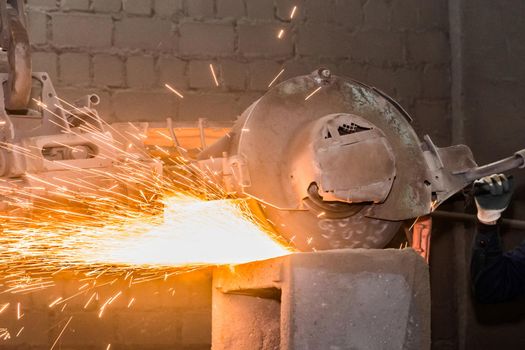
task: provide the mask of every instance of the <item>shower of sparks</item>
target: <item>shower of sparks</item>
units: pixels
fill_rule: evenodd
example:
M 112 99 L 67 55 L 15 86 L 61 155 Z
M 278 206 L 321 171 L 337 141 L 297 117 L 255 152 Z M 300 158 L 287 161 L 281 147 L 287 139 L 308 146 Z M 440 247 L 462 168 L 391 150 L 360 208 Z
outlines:
M 269 84 L 268 87 L 269 88 L 278 80 L 280 76 L 284 73 L 285 69 L 282 69 L 274 78 Z
M 321 90 L 322 87 L 320 86 L 316 89 L 305 98 L 305 101 L 309 100 L 312 97 Z
M 61 331 L 51 347 L 50 350 L 53 350 L 56 345 L 64 332 L 68 326 L 71 321 L 73 317 L 74 316 L 71 316 Z
M 174 88 L 168 84 L 166 82 L 165 86 L 166 88 L 182 99 L 185 97 L 178 91 Z
M 106 350 L 110 350 L 111 346 L 111 344 L 108 344 L 106 348 Z
M 22 326 L 17 333 L 15 337 L 19 337 L 20 333 L 21 334 L 25 327 L 23 326 Z
M 219 82 L 213 65 L 214 64 L 210 64 L 209 66 L 214 82 L 217 87 L 219 86 Z
M 278 33 L 277 37 L 278 39 L 282 39 L 285 33 L 284 29 L 281 29 Z
M 296 6 L 295 5 L 292 9 L 291 13 L 290 14 L 290 20 L 294 19 L 296 12 L 298 7 Z

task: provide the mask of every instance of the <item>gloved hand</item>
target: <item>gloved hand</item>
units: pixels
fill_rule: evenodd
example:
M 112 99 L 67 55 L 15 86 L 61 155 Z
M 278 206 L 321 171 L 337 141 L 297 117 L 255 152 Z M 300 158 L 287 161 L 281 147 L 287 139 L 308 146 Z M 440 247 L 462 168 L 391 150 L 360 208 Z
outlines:
M 478 211 L 477 216 L 480 222 L 487 224 L 495 224 L 497 220 L 501 217 L 501 213 L 507 209 L 511 199 L 514 187 L 514 182 L 512 178 L 508 178 L 502 174 L 495 174 L 475 181 L 474 186 L 475 199 Z

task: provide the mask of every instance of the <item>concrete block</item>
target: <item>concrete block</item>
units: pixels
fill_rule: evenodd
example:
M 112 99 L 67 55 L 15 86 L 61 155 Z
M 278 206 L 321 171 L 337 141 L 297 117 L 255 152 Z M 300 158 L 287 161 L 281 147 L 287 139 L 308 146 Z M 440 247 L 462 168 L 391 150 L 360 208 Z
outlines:
M 117 56 L 113 55 L 105 54 L 94 55 L 93 62 L 93 71 L 94 75 L 93 82 L 96 85 L 101 86 L 120 87 L 124 85 L 124 64 L 121 58 Z
M 179 59 L 168 56 L 163 56 L 159 58 L 158 64 L 160 76 L 160 85 L 164 85 L 166 83 L 180 88 L 184 88 L 188 86 L 186 75 L 186 71 L 187 63 Z
M 248 17 L 251 19 L 274 19 L 274 4 L 272 0 L 246 0 L 246 6 Z
M 152 49 L 164 51 L 176 48 L 178 44 L 178 40 L 172 30 L 172 23 L 168 20 L 153 18 L 125 18 L 115 24 L 115 46 L 122 48 L 139 49 Z
M 299 6 L 300 4 L 295 0 L 275 0 L 275 6 L 276 16 L 278 19 L 288 21 L 290 17 L 291 12 L 294 6 L 298 6 L 297 13 L 296 11 L 295 18 L 296 20 L 302 17 L 304 11 L 303 6 Z
M 179 348 L 181 344 L 181 315 L 169 309 L 165 310 L 159 310 L 148 312 L 139 311 L 121 312 L 118 316 L 118 333 L 123 335 L 121 343 L 129 348 L 132 348 L 149 346 L 153 349 L 168 346 L 172 348 Z
M 351 61 L 347 61 L 345 62 L 341 62 L 336 73 L 338 75 L 346 77 L 363 82 L 367 82 L 367 78 L 369 65 L 363 63 L 359 63 Z
M 191 61 L 189 64 L 189 83 L 191 88 L 211 88 L 216 87 L 209 65 L 214 62 L 208 61 Z M 214 63 L 214 69 L 218 79 L 220 83 L 223 79 L 219 74 L 220 72 L 217 65 Z
M 92 7 L 95 12 L 118 12 L 121 10 L 122 6 L 122 1 L 120 0 L 92 0 Z
M 385 30 L 390 28 L 390 19 L 391 9 L 389 0 L 377 0 L 375 1 L 367 1 L 363 6 L 364 19 L 363 22 L 363 29 L 367 30 L 374 29 Z
M 188 121 L 193 121 L 199 118 L 207 118 L 213 121 L 234 121 L 240 113 L 236 104 L 236 96 L 233 94 L 186 94 L 183 102 L 179 108 L 179 120 Z
M 362 27 L 364 17 L 361 0 L 335 0 L 335 5 L 334 16 L 336 23 L 350 29 L 356 29 Z
M 391 7 L 391 22 L 392 28 L 396 28 L 396 30 L 416 30 L 419 28 L 424 28 L 429 25 L 425 23 L 421 27 L 418 22 L 418 14 L 420 6 L 426 6 L 417 0 L 393 0 Z
M 187 8 L 187 12 L 190 17 L 212 17 L 214 13 L 214 0 L 191 0 L 186 3 Z
M 264 91 L 268 90 L 268 86 L 269 84 L 279 72 L 282 69 L 280 64 L 273 61 L 256 61 L 249 64 L 249 89 L 256 91 Z
M 379 31 L 375 30 L 371 31 L 356 32 L 350 40 L 349 45 L 350 45 L 349 56 L 356 61 L 367 62 L 372 62 L 378 64 L 382 64 L 386 62 L 395 63 L 400 63 L 405 62 L 404 46 L 403 35 L 399 33 L 388 31 Z
M 182 319 L 181 339 L 183 344 L 187 346 L 209 344 L 211 341 L 211 309 L 197 310 L 185 313 Z
M 323 1 L 313 0 L 305 0 L 302 5 L 303 9 L 302 10 L 308 22 L 321 23 L 329 23 L 333 22 L 334 18 L 334 7 L 335 5 L 334 0 L 327 0 Z
M 227 268 L 216 269 L 213 281 L 212 346 L 213 350 L 232 349 L 253 349 L 264 348 L 285 350 L 304 349 L 430 349 L 430 291 L 428 265 L 412 250 L 372 250 L 356 249 L 305 253 L 238 266 L 233 271 Z
M 417 3 L 418 15 L 418 23 L 420 28 L 435 28 L 444 31 L 448 31 L 449 25 L 448 3 L 444 1 L 436 0 L 429 1 L 422 2 L 418 1 Z M 492 16 L 493 12 L 494 11 L 489 10 Z M 520 11 L 516 11 L 516 13 L 520 13 Z M 485 20 L 482 22 L 486 24 Z
M 245 16 L 245 8 L 243 0 L 217 0 L 217 17 L 230 17 L 237 18 Z
M 169 17 L 179 12 L 183 12 L 183 0 L 154 0 L 155 2 L 154 6 L 155 14 L 158 16 L 165 17 Z
M 60 77 L 60 81 L 63 83 L 78 85 L 89 85 L 90 81 L 90 59 L 89 55 L 81 53 L 64 53 L 59 56 Z
M 27 5 L 32 8 L 46 8 L 53 9 L 57 7 L 57 1 L 55 0 L 27 0 Z
M 47 14 L 44 12 L 36 10 L 28 10 L 27 13 L 29 37 L 30 42 L 34 45 L 43 44 L 47 43 Z
M 329 24 L 326 25 L 320 24 L 315 25 L 309 24 L 299 27 L 298 31 L 297 48 L 297 52 L 301 55 L 307 55 L 331 57 L 348 57 L 349 53 L 348 43 L 350 42 L 351 37 L 347 29 Z
M 293 51 L 293 46 L 291 37 L 287 32 L 282 39 L 278 39 L 277 35 L 282 26 L 275 24 L 241 24 L 238 29 L 239 41 L 239 46 L 241 54 L 252 56 L 272 56 L 283 57 L 291 56 Z
M 32 66 L 34 72 L 47 72 L 52 81 L 56 81 L 58 77 L 58 57 L 55 53 L 49 52 L 37 52 L 32 52 L 32 60 L 33 68 Z
M 57 46 L 66 47 L 89 47 L 98 48 L 111 47 L 112 20 L 110 16 L 98 15 L 70 14 L 59 14 L 52 14 L 52 30 L 53 44 Z
M 126 67 L 127 83 L 128 87 L 137 88 L 149 88 L 154 86 L 157 82 L 155 71 L 155 62 L 153 56 L 131 56 L 133 57 L 128 57 Z
M 305 75 L 312 73 L 316 69 L 320 68 L 320 64 L 318 60 L 314 58 L 309 57 L 307 58 L 303 58 L 290 60 L 286 62 L 284 66 L 285 70 L 280 80 L 281 81 L 298 76 Z M 338 74 L 340 72 L 333 72 Z
M 422 83 L 423 87 L 422 96 L 428 99 L 446 99 L 450 98 L 451 86 L 451 75 L 449 67 L 426 67 L 422 74 Z
M 150 15 L 152 12 L 152 0 L 123 0 L 123 8 L 126 13 L 140 15 Z
M 188 55 L 203 55 L 205 56 L 231 54 L 234 50 L 234 29 L 232 24 L 204 23 L 182 23 L 180 29 L 181 40 L 180 43 L 180 53 Z
M 169 116 L 173 116 L 174 112 L 173 99 L 172 95 L 167 92 L 143 91 L 116 91 L 112 99 L 114 109 L 116 114 L 116 119 L 119 121 L 155 121 L 164 120 Z
M 420 135 L 426 134 L 430 135 L 434 142 L 439 145 L 450 145 L 451 140 L 449 131 L 451 126 L 450 113 L 450 104 L 448 100 L 419 100 L 415 102 L 414 117 L 415 124 L 414 127 Z
M 429 31 L 431 32 L 413 33 L 409 33 L 408 38 L 407 46 L 409 57 L 412 60 L 416 62 L 435 63 L 448 63 L 450 60 L 450 46 L 448 36 L 444 32 L 438 31 Z
M 246 87 L 247 73 L 247 66 L 246 64 L 230 60 L 225 60 L 220 62 L 220 66 L 219 64 L 222 80 L 223 86 L 224 86 L 232 90 L 244 91 Z
M 64 10 L 74 10 L 85 11 L 89 10 L 89 0 L 62 0 L 61 4 L 61 8 Z

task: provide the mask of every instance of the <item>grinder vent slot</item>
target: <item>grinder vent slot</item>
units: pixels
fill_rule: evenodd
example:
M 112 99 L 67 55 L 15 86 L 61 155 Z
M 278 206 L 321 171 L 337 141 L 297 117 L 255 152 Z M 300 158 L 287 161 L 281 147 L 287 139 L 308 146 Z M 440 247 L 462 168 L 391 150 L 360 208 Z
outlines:
M 371 130 L 371 128 L 366 128 L 354 123 L 349 123 L 351 124 L 342 124 L 342 125 L 338 127 L 338 132 L 340 136 L 342 136 L 356 133 Z

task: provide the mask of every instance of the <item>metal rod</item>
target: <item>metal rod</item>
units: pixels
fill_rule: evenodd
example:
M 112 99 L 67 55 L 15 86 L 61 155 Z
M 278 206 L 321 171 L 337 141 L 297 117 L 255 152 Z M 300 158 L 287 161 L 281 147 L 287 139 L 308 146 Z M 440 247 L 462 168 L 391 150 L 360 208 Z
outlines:
M 513 169 L 523 167 L 524 163 L 523 150 L 519 152 L 512 156 L 493 163 L 471 169 L 464 173 L 465 178 L 468 182 L 473 181 L 492 174 L 505 172 Z
M 431 217 L 447 219 L 457 221 L 476 222 L 477 220 L 476 215 L 463 213 L 452 212 L 446 211 L 438 210 L 431 213 Z M 507 219 L 502 219 L 501 222 L 504 226 L 512 228 L 523 229 L 525 230 L 525 220 Z

